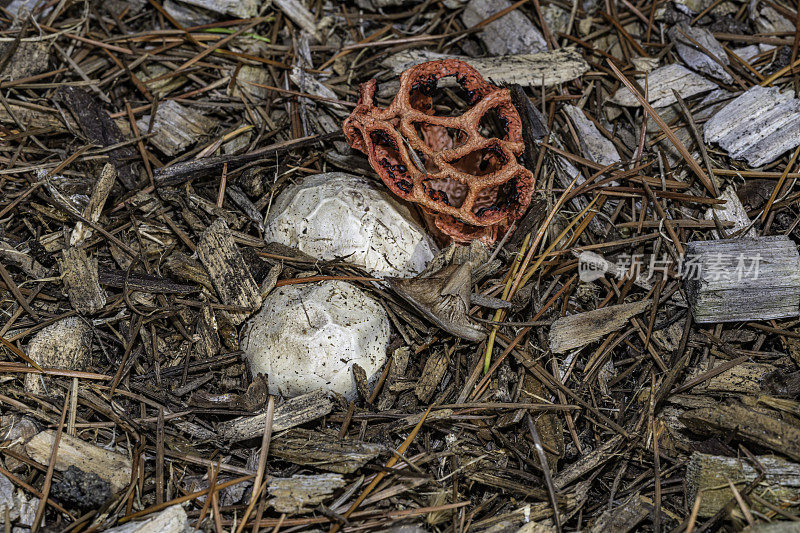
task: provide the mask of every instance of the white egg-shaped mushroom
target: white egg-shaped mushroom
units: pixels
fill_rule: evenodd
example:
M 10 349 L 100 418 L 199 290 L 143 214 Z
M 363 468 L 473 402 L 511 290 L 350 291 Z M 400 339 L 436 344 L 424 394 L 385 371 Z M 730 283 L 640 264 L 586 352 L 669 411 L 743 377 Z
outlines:
M 339 172 L 308 176 L 285 188 L 270 207 L 265 230 L 265 240 L 294 247 L 313 257 L 324 260 L 341 259 L 364 268 L 374 276 L 412 276 L 422 271 L 437 251 L 436 245 L 417 221 L 413 219 L 409 209 L 394 198 L 380 184 L 362 177 Z
M 334 391 L 352 399 L 356 393 L 355 380 L 352 373 L 352 366 L 355 362 L 364 369 L 369 379 L 376 377 L 387 358 L 386 351 L 390 334 L 390 324 L 386 312 L 378 302 L 350 283 L 339 281 L 287 285 L 277 288 L 265 298 L 260 312 L 249 320 L 241 346 L 254 376 L 260 373 L 268 375 L 269 393 L 292 397 L 320 389 Z

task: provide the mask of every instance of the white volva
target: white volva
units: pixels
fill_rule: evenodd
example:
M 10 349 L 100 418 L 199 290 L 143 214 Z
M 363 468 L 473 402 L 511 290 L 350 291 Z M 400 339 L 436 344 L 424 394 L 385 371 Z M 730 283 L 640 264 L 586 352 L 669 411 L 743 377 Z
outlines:
M 388 316 L 380 304 L 352 284 L 340 281 L 288 285 L 277 288 L 265 298 L 261 311 L 250 320 L 241 345 L 253 375 L 260 373 L 268 374 L 269 393 L 292 397 L 323 388 L 354 398 L 356 390 L 351 368 L 357 362 L 366 372 L 369 379 L 375 377 L 387 359 L 386 352 L 390 331 Z
M 324 260 L 340 259 L 362 267 L 374 276 L 412 276 L 422 271 L 436 252 L 436 245 L 423 229 L 411 216 L 409 210 L 395 199 L 379 184 L 362 177 L 338 172 L 333 172 L 305 177 L 282 191 L 270 208 L 265 231 L 265 240 L 294 247 L 313 257 Z

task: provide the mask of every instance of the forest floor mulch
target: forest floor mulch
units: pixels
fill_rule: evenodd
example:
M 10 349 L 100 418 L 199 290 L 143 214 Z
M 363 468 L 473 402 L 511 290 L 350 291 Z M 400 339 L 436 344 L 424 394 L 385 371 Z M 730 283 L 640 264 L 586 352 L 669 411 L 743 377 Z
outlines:
M 782 0 L 580 1 L 403 0 L 307 1 L 144 0 L 95 2 L 13 0 L 0 11 L 0 522 L 13 531 L 99 531 L 149 519 L 139 531 L 182 531 L 189 526 L 208 531 L 518 531 L 795 531 L 800 494 L 800 272 L 797 266 L 800 131 L 799 6 Z M 484 250 L 496 263 L 470 289 L 500 309 L 474 306 L 469 317 L 489 334 L 478 341 L 455 337 L 393 289 L 345 261 L 319 261 L 264 240 L 264 217 L 285 185 L 315 174 L 340 170 L 379 181 L 365 156 L 347 145 L 341 124 L 357 105 L 359 83 L 378 79 L 377 104 L 390 103 L 403 70 L 423 61 L 456 57 L 468 62 L 492 83 L 509 88 L 523 122 L 524 164 L 536 179 L 531 205 L 513 231 Z M 264 294 L 276 286 L 346 279 L 376 298 L 393 317 L 389 359 L 377 382 L 363 383 L 354 401 L 320 391 L 292 399 L 268 395 L 264 376 L 251 376 L 239 346 L 244 324 L 231 318 L 257 310 L 222 293 L 197 249 L 220 218 L 233 249 Z M 460 99 L 443 87 L 435 103 L 445 112 Z M 704 274 L 687 268 L 687 258 L 706 266 Z

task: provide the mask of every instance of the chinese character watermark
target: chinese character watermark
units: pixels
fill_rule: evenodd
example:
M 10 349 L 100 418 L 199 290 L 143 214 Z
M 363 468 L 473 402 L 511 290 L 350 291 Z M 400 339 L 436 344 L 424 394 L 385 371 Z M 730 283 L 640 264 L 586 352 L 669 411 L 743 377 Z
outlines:
M 580 280 L 584 282 L 594 281 L 608 274 L 618 278 L 650 280 L 659 273 L 663 279 L 671 274 L 684 280 L 731 281 L 756 280 L 759 276 L 762 258 L 760 254 L 750 255 L 741 253 L 735 254 L 716 253 L 699 256 L 681 257 L 677 264 L 666 254 L 662 256 L 638 254 L 620 254 L 612 262 L 593 252 L 582 252 L 579 256 L 578 272 Z

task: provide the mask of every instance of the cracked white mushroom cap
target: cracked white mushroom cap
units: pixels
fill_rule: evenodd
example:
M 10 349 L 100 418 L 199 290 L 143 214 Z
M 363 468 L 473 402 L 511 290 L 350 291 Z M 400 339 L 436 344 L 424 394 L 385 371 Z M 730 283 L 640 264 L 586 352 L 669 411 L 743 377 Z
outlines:
M 241 346 L 254 376 L 260 373 L 268 375 L 269 393 L 292 397 L 321 389 L 333 391 L 353 399 L 357 391 L 351 367 L 355 362 L 364 369 L 369 379 L 376 378 L 387 358 L 386 349 L 389 341 L 390 327 L 388 316 L 380 304 L 361 290 L 349 283 L 340 281 L 327 281 L 319 283 L 306 283 L 283 286 L 276 289 L 265 298 L 260 312 L 249 320 Z
M 360 266 L 375 276 L 412 276 L 421 272 L 436 253 L 437 247 L 419 223 L 413 219 L 408 208 L 394 198 L 379 184 L 362 177 L 339 172 L 308 176 L 285 188 L 278 196 L 269 210 L 264 237 L 266 241 L 294 247 L 313 257 L 324 260 L 341 259 Z

